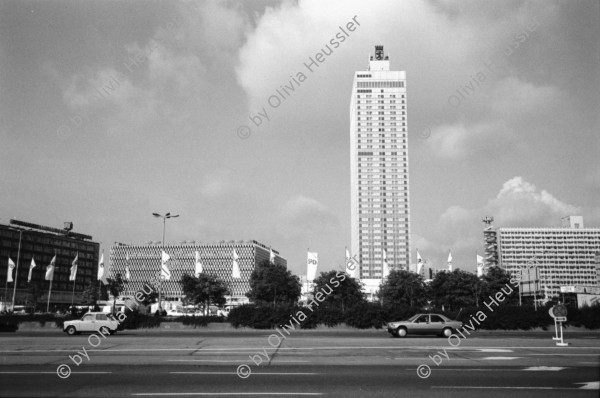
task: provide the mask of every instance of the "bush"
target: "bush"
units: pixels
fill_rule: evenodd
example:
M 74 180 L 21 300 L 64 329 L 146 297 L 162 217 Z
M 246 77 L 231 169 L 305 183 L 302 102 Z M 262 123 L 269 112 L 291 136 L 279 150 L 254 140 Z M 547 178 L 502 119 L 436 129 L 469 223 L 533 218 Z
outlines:
M 567 320 L 568 320 L 566 324 L 569 326 L 582 327 L 589 329 L 596 329 L 600 328 L 600 305 L 596 305 L 590 306 L 585 306 L 581 308 L 569 308 L 568 311 Z
M 251 327 L 257 329 L 272 329 L 287 324 L 291 321 L 297 327 L 296 322 L 291 317 L 296 317 L 297 311 L 302 311 L 307 316 L 305 320 L 299 323 L 301 328 L 315 328 L 317 323 L 316 313 L 312 314 L 310 310 L 302 307 L 287 304 L 271 305 L 251 305 L 244 305 L 233 308 L 228 315 L 227 320 L 234 328 L 243 327 Z
M 119 325 L 124 329 L 154 328 L 158 328 L 163 320 L 163 318 L 161 317 L 142 314 L 137 311 L 133 311 L 126 309 L 124 314 L 128 317 Z
M 421 313 L 428 312 L 418 307 L 414 307 L 391 305 L 385 305 L 383 312 L 384 320 L 386 323 L 395 321 L 406 320 L 416 314 Z
M 196 327 L 206 327 L 210 323 L 220 323 L 225 321 L 225 318 L 221 316 L 180 316 L 173 321 L 177 322 L 181 322 L 185 325 L 192 325 Z
M 385 322 L 385 313 L 383 307 L 378 303 L 364 302 L 366 303 L 361 303 L 351 308 L 344 314 L 345 321 L 347 325 L 360 329 L 365 329 L 372 328 L 381 329 Z

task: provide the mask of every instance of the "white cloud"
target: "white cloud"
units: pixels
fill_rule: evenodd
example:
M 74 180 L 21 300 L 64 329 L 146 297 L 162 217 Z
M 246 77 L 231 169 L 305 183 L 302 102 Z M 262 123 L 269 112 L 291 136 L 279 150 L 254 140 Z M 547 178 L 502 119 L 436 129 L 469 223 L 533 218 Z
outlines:
M 500 157 L 508 151 L 513 150 L 516 146 L 518 141 L 514 132 L 511 127 L 500 121 L 496 121 L 491 123 L 477 123 L 471 124 L 459 123 L 451 125 L 443 125 L 432 129 L 430 138 L 427 143 L 437 157 L 454 160 L 469 157 L 477 160 L 481 158 Z
M 336 227 L 340 224 L 336 215 L 324 205 L 315 199 L 301 195 L 297 195 L 286 202 L 281 209 L 281 214 L 287 225 L 286 227 L 294 231 L 306 233 L 317 232 L 322 235 L 322 229 Z
M 216 89 L 215 73 L 208 69 L 215 64 L 232 64 L 232 54 L 240 45 L 246 25 L 239 11 L 219 3 L 207 2 L 200 4 L 181 4 L 178 16 L 165 21 L 156 28 L 154 34 L 142 45 L 136 42 L 126 44 L 127 57 L 118 62 L 119 71 L 112 67 L 89 69 L 75 74 L 68 79 L 63 95 L 66 104 L 78 113 L 102 120 L 107 130 L 119 133 L 147 132 L 149 126 L 155 126 L 159 123 L 182 126 L 189 120 L 203 119 L 201 114 L 212 99 L 206 94 Z
M 505 182 L 497 197 L 490 201 L 486 207 L 490 214 L 494 214 L 495 219 L 503 226 L 512 227 L 524 226 L 541 227 L 558 226 L 561 218 L 568 215 L 575 215 L 580 214 L 581 209 L 573 205 L 565 203 L 556 198 L 551 194 L 544 190 L 539 191 L 534 185 L 526 181 L 521 177 L 517 176 Z
M 201 184 L 200 192 L 205 196 L 209 198 L 216 198 L 221 196 L 233 190 L 234 186 L 231 180 L 231 174 L 229 170 L 216 170 L 206 174 Z
M 475 252 L 483 253 L 483 225 L 481 221 L 482 217 L 487 215 L 495 217 L 494 227 L 559 227 L 561 217 L 569 215 L 578 215 L 582 213 L 580 208 L 560 200 L 547 191 L 538 189 L 532 184 L 517 176 L 505 182 L 497 195 L 481 207 L 467 208 L 460 206 L 449 206 L 441 216 L 434 233 L 427 239 L 419 237 L 419 247 L 421 254 L 432 259 L 431 263 L 440 268 L 444 267 L 448 249 L 451 249 L 457 265 L 464 269 L 464 264 L 468 267 L 475 263 Z M 597 210 L 590 215 L 594 217 L 599 214 Z
M 536 85 L 530 82 L 524 81 L 516 77 L 512 76 L 504 79 L 496 84 L 491 95 L 491 109 L 499 116 L 509 116 L 514 118 L 514 115 L 524 114 L 541 113 L 545 114 L 549 111 L 548 107 L 552 107 L 564 102 L 564 97 L 558 88 L 550 86 Z

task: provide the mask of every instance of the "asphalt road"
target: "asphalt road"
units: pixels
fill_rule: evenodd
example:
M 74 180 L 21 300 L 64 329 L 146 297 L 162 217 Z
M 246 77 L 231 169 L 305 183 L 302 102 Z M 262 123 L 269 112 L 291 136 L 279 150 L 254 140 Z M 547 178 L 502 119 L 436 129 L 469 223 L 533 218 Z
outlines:
M 109 336 L 105 339 L 81 335 L 69 337 L 60 333 L 24 332 L 0 335 L 0 397 L 38 397 L 55 396 L 75 397 L 214 396 L 271 396 L 388 397 L 407 396 L 514 397 L 598 397 L 600 377 L 600 335 L 596 333 L 578 333 L 574 336 L 566 335 L 567 347 L 556 347 L 551 333 L 480 333 L 451 343 L 446 339 L 437 337 L 390 338 L 384 331 L 350 332 L 311 332 L 293 331 L 285 338 L 271 331 L 216 333 L 212 331 L 130 332 Z

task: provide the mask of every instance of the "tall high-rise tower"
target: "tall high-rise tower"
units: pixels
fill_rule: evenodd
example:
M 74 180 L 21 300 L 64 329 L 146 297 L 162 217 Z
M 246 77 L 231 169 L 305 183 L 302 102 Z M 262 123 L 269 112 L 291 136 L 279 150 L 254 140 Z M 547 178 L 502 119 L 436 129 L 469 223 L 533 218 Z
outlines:
M 410 230 L 406 91 L 406 73 L 402 71 L 390 71 L 389 55 L 384 55 L 383 46 L 379 45 L 375 47 L 375 55 L 370 57 L 367 71 L 355 71 L 350 109 L 351 177 L 351 247 L 353 255 L 358 254 L 361 263 L 359 279 L 377 279 L 383 277 L 383 264 L 385 255 L 389 269 L 408 269 L 410 262 Z

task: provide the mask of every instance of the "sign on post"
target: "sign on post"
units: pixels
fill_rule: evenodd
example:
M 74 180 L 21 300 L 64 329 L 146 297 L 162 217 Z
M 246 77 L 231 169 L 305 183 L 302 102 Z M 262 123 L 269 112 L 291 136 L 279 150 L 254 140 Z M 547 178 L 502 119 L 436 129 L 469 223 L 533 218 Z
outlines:
M 556 336 L 552 339 L 558 342 L 555 344 L 558 346 L 567 346 L 570 344 L 563 342 L 563 334 L 562 323 L 567 321 L 567 314 L 568 312 L 566 306 L 562 304 L 558 304 L 549 309 L 549 315 L 554 319 L 555 325 L 555 330 Z M 558 332 L 560 328 L 560 337 Z

